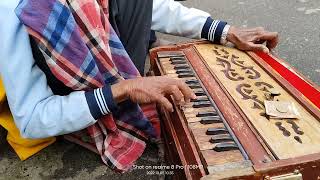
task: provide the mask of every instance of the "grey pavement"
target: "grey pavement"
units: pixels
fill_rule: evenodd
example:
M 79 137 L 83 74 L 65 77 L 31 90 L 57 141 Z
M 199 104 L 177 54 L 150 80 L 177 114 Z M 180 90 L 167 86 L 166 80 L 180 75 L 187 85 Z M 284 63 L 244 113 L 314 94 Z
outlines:
M 318 0 L 187 0 L 184 4 L 190 7 L 195 7 L 210 12 L 214 18 L 225 20 L 230 24 L 238 26 L 249 27 L 262 26 L 269 30 L 280 32 L 281 41 L 276 50 L 278 55 L 295 67 L 313 81 L 320 85 L 320 1 Z M 137 170 L 124 174 L 120 174 L 113 172 L 103 165 L 99 157 L 95 154 L 77 145 L 61 140 L 42 151 L 38 154 L 23 162 L 21 162 L 7 143 L 6 143 L 2 132 L 0 135 L 0 180 L 6 179 L 116 179 L 120 180 L 143 179 L 157 179 L 157 176 L 149 176 L 145 170 Z M 139 161 L 137 165 L 158 165 L 157 148 L 149 146 Z M 164 39 L 175 42 L 189 41 L 189 39 L 159 34 L 159 36 Z
M 36 180 L 41 179 L 45 180 L 54 179 L 67 179 L 86 180 L 93 179 L 97 180 L 112 179 L 122 180 L 147 179 L 155 180 L 159 177 L 155 175 L 149 175 L 146 170 L 142 170 L 138 169 L 122 174 L 114 172 L 105 166 L 98 155 L 88 150 L 64 140 L 60 139 L 55 143 L 34 156 L 23 162 L 21 162 L 8 144 L 1 137 L 0 150 L 0 180 L 23 179 L 34 179 Z M 158 152 L 156 147 L 148 146 L 142 157 L 138 160 L 136 165 L 141 167 L 148 166 L 159 166 L 157 155 Z M 0 136 L 0 137 L 4 135 L 3 131 Z

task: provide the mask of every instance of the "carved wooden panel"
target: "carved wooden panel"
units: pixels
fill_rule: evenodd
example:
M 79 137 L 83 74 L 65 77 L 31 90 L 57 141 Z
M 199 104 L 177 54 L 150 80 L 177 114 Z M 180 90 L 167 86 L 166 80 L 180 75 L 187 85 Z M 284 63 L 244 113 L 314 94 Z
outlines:
M 216 45 L 203 44 L 201 45 L 195 45 L 195 47 L 202 57 L 204 62 L 210 70 L 214 77 L 224 86 L 226 90 L 232 97 L 237 104 L 246 115 L 276 157 L 280 159 L 285 159 L 320 152 L 320 123 L 307 111 L 287 92 L 261 68 L 245 53 L 235 49 Z M 275 100 L 293 102 L 300 114 L 300 118 L 295 120 L 280 120 L 268 119 L 265 114 L 264 101 L 268 99 L 268 93 L 271 91 L 278 91 L 281 95 L 276 97 Z

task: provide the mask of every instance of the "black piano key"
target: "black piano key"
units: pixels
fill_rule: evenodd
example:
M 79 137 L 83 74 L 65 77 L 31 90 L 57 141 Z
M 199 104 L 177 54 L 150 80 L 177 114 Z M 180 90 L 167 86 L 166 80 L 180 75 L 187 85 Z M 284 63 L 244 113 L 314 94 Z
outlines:
M 208 128 L 208 130 L 206 132 L 207 135 L 212 135 L 225 134 L 229 134 L 228 130 L 224 128 Z
M 207 101 L 209 101 L 209 98 L 206 96 L 200 96 L 195 99 L 192 99 L 189 101 L 194 102 Z M 189 85 L 189 87 L 190 87 L 190 86 Z
M 195 89 L 202 88 L 200 84 L 190 84 L 188 85 L 191 89 Z
M 194 74 L 192 70 L 191 72 L 191 69 L 182 69 L 184 70 L 181 69 L 176 71 L 177 74 L 181 74 L 185 73 Z
M 186 60 L 184 56 L 177 56 L 175 57 L 170 57 L 170 61 L 179 60 L 187 61 Z
M 184 69 L 189 68 L 189 65 L 185 64 L 176 64 L 178 65 L 174 65 L 174 69 L 176 70 L 180 69 Z
M 197 108 L 208 107 L 212 106 L 212 105 L 210 101 L 200 101 L 198 102 L 194 102 L 192 106 L 193 108 Z
M 187 64 L 187 62 L 179 60 L 173 60 L 175 61 L 171 61 L 171 64 L 175 65 L 180 64 Z
M 209 116 L 205 117 L 202 117 L 200 121 L 201 124 L 209 124 L 218 123 L 222 123 L 222 121 L 220 117 L 218 116 Z
M 212 137 L 211 136 L 210 142 L 212 143 L 216 143 L 227 142 L 234 141 L 232 137 L 231 136 L 227 134 L 222 134 L 224 135 L 216 135 Z
M 202 90 L 198 90 L 193 92 L 196 94 L 194 95 L 199 96 L 206 96 L 206 93 Z
M 183 78 L 190 77 L 194 77 L 194 74 L 192 73 L 180 73 L 179 75 L 178 73 L 178 78 Z
M 182 73 L 193 73 L 193 71 L 189 68 L 185 69 L 181 69 L 177 70 L 176 71 L 177 74 Z
M 206 112 L 198 112 L 196 116 L 197 117 L 201 117 L 212 116 L 216 116 L 219 114 L 215 111 L 208 111 Z
M 156 54 L 158 54 L 158 58 L 184 58 L 185 56 L 183 52 L 180 51 L 176 52 L 173 51 L 169 52 L 160 52 Z
M 212 149 L 218 152 L 226 151 L 235 150 L 239 149 L 237 145 L 237 144 L 230 142 L 226 143 L 220 143 L 216 144 L 214 148 Z
M 195 79 L 189 79 L 184 82 L 187 84 L 199 84 L 199 81 Z

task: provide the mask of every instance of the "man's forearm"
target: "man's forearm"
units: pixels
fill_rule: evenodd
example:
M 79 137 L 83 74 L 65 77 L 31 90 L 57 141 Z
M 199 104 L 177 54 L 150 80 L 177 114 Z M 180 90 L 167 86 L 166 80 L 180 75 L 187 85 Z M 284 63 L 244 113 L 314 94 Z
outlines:
M 128 98 L 124 82 L 118 82 L 120 83 L 113 84 L 111 87 L 111 91 L 112 97 L 116 103 L 120 103 L 128 99 Z

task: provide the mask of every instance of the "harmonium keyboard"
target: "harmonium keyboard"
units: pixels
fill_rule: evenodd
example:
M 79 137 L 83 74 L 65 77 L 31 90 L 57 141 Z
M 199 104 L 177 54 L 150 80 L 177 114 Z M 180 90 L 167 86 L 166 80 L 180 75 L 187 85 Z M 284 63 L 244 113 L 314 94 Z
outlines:
M 165 75 L 183 80 L 195 93 L 198 98 L 182 106 L 178 104 L 170 96 L 175 109 L 172 113 L 161 108 L 162 128 L 166 151 L 166 160 L 174 172 L 173 179 L 263 179 L 267 180 L 300 179 L 311 180 L 320 179 L 320 94 L 319 87 L 308 80 L 285 62 L 274 55 L 257 52 L 243 52 L 234 48 L 211 44 L 204 41 L 160 47 L 150 50 L 151 66 L 151 75 Z

